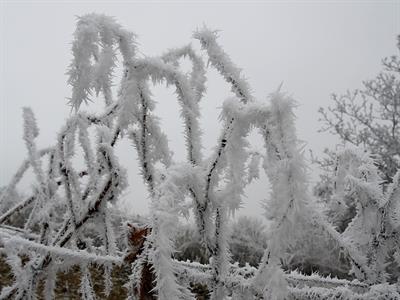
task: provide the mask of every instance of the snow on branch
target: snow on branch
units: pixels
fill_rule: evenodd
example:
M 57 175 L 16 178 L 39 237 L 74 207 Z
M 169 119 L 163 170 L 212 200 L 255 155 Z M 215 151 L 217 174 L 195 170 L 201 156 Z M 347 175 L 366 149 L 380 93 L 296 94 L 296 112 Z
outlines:
M 64 264 L 72 265 L 79 264 L 83 262 L 92 263 L 96 263 L 101 264 L 110 263 L 118 265 L 122 263 L 122 261 L 120 257 L 113 256 L 109 255 L 97 255 L 93 253 L 89 253 L 83 250 L 76 250 L 68 249 L 56 246 L 48 246 L 16 236 L 7 234 L 4 232 L 0 232 L 0 241 L 2 245 L 6 248 L 20 248 L 21 250 L 20 254 L 28 254 L 32 251 L 45 255 L 50 254 L 54 258 L 62 259 Z
M 116 59 L 115 51 L 117 46 L 121 53 L 124 61 L 127 64 L 131 62 L 135 54 L 134 34 L 126 31 L 110 17 L 104 15 L 88 14 L 78 19 L 77 28 L 75 32 L 75 37 L 72 48 L 74 58 L 70 66 L 69 73 L 69 82 L 72 87 L 72 96 L 70 100 L 71 105 L 77 112 L 82 102 L 87 103 L 94 91 L 98 94 L 101 90 L 104 94 L 107 105 L 111 104 L 111 80 Z
M 217 42 L 217 32 L 204 27 L 203 29 L 196 31 L 193 35 L 194 38 L 199 40 L 203 49 L 207 51 L 209 59 L 209 63 L 218 70 L 228 83 L 232 84 L 232 91 L 241 101 L 245 103 L 252 100 L 253 98 L 251 94 L 249 85 L 246 80 L 241 74 L 241 70 L 233 63 L 229 56 L 228 56 Z
M 348 148 L 338 155 L 338 163 L 334 197 L 340 202 L 344 203 L 344 197 L 354 197 L 356 204 L 357 210 L 355 215 L 342 235 L 344 240 L 352 247 L 365 262 L 364 270 L 364 275 L 369 282 L 378 283 L 386 282 L 388 275 L 386 271 L 387 262 L 391 249 L 395 249 L 399 246 L 396 241 L 397 229 L 391 225 L 391 220 L 397 210 L 393 205 L 393 189 L 396 185 L 396 178 L 386 194 L 382 189 L 381 183 L 383 182 L 375 162 L 371 154 L 360 148 Z
M 172 257 L 174 252 L 173 239 L 177 231 L 177 226 L 179 222 L 178 217 L 187 214 L 184 203 L 187 187 L 193 186 L 196 175 L 191 165 L 181 164 L 169 168 L 168 173 L 163 175 L 164 179 L 161 184 L 157 189 L 156 196 L 152 201 L 151 206 L 151 218 L 150 222 L 152 230 L 148 240 L 151 245 L 148 249 L 148 253 L 149 259 L 153 266 L 156 279 L 155 290 L 159 299 L 189 299 L 190 293 L 186 287 L 179 285 L 176 276 L 179 271 L 174 268 Z
M 183 57 L 184 58 L 186 57 L 190 59 L 192 63 L 192 70 L 190 76 L 190 84 L 195 94 L 196 101 L 199 102 L 202 98 L 206 90 L 206 85 L 205 87 L 206 79 L 206 72 L 203 60 L 201 56 L 197 55 L 191 45 L 189 45 L 179 48 L 171 49 L 162 55 L 162 60 L 167 63 L 171 63 L 175 66 L 179 66 L 179 59 Z

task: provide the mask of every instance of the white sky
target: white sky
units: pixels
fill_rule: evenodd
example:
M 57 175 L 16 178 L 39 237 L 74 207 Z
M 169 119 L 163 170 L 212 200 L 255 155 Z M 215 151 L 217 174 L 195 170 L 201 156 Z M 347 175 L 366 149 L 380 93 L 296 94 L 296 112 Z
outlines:
M 360 87 L 363 80 L 373 78 L 381 69 L 381 58 L 398 53 L 396 46 L 396 35 L 400 33 L 400 1 L 284 1 L 263 2 L 259 1 L 199 2 L 139 2 L 113 1 L 20 2 L 0 0 L 1 30 L 0 52 L 1 56 L 0 103 L 0 186 L 6 184 L 26 156 L 26 152 L 22 138 L 22 106 L 30 106 L 36 115 L 41 131 L 38 141 L 40 147 L 54 144 L 57 132 L 70 112 L 66 98 L 70 96 L 70 87 L 66 85 L 66 70 L 71 58 L 71 43 L 77 15 L 93 12 L 104 13 L 115 17 L 120 24 L 138 34 L 139 50 L 146 55 L 157 55 L 169 48 L 179 46 L 192 42 L 197 47 L 196 41 L 191 40 L 192 31 L 204 24 L 211 28 L 221 30 L 219 42 L 237 65 L 242 68 L 252 87 L 256 98 L 263 100 L 283 81 L 283 89 L 291 94 L 300 103 L 296 112 L 299 137 L 307 142 L 307 148 L 319 154 L 325 147 L 334 145 L 337 140 L 327 133 L 319 133 L 318 108 L 329 105 L 331 92 L 340 93 Z M 217 120 L 222 101 L 230 95 L 228 87 L 212 69 L 209 73 L 208 92 L 202 104 L 204 139 L 207 150 L 214 145 L 220 126 Z M 154 93 L 159 104 L 157 111 L 162 118 L 162 123 L 171 141 L 171 146 L 177 155 L 175 160 L 183 160 L 183 139 L 181 122 L 178 118 L 178 105 L 172 95 L 172 89 L 157 86 Z M 118 149 L 125 166 L 129 166 L 131 185 L 124 201 L 134 212 L 143 213 L 148 209 L 142 182 L 138 181 L 134 150 L 129 143 L 123 143 Z M 266 197 L 265 183 L 260 182 L 249 188 L 242 213 L 254 215 L 260 215 L 260 200 Z M 30 185 L 25 183 L 26 194 Z

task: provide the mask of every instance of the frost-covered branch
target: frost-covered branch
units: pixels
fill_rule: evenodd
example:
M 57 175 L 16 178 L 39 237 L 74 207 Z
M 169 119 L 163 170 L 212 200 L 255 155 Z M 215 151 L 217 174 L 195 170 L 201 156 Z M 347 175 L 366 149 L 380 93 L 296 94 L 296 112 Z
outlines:
M 95 262 L 104 268 L 104 293 L 107 297 L 113 288 L 111 279 L 113 264 L 125 264 L 130 270 L 129 280 L 125 285 L 130 300 L 156 296 L 160 299 L 195 299 L 190 288 L 195 283 L 206 285 L 212 299 L 249 299 L 324 298 L 338 295 L 352 299 L 366 295 L 383 296 L 385 287 L 391 296 L 399 293 L 391 285 L 369 285 L 385 281 L 385 260 L 391 249 L 398 246 L 399 229 L 398 188 L 400 176 L 395 177 L 392 186 L 385 193 L 379 190 L 379 177 L 371 159 L 347 153 L 338 168 L 337 199 L 350 195 L 357 197 L 360 211 L 343 236 L 338 233 L 315 207 L 308 190 L 307 169 L 301 144 L 296 137 L 293 99 L 278 91 L 270 95 L 270 103 L 255 101 L 248 83 L 237 67 L 218 43 L 216 32 L 205 28 L 194 33 L 210 63 L 231 86 L 234 97 L 224 101 L 221 112 L 222 130 L 210 157 L 203 157 L 200 123 L 200 102 L 206 91 L 206 72 L 202 56 L 189 45 L 170 50 L 158 57 L 136 57 L 135 35 L 125 30 L 111 18 L 103 15 L 89 14 L 79 18 L 72 47 L 73 58 L 68 72 L 72 93 L 70 103 L 75 113 L 65 121 L 54 146 L 38 151 L 35 141 L 38 131 L 32 110 L 24 109 L 25 130 L 24 135 L 28 157 L 1 195 L 0 204 L 18 191 L 17 185 L 29 167 L 33 170 L 36 182 L 30 195 L 20 202 L 3 209 L 0 218 L 0 251 L 4 253 L 15 279 L 14 284 L 3 289 L 0 298 L 33 299 L 43 278 L 45 299 L 55 298 L 56 273 L 76 264 L 81 272 L 80 293 L 84 299 L 95 299 L 94 287 L 89 265 Z M 267 248 L 259 268 L 232 266 L 229 248 L 231 216 L 240 208 L 247 184 L 260 177 L 259 168 L 261 161 L 272 187 L 270 200 L 266 206 L 266 214 L 271 223 Z M 305 239 L 310 230 L 308 226 L 317 227 L 352 262 L 354 271 L 365 283 L 323 278 L 317 275 L 304 276 L 297 273 L 285 274 L 280 263 L 288 257 L 287 252 L 297 240 Z M 150 215 L 141 229 L 129 225 L 128 243 L 120 243 L 118 223 L 111 210 L 127 185 L 127 176 L 114 151 L 117 142 L 127 137 L 131 140 L 136 151 L 142 178 L 150 193 Z M 151 93 L 152 84 L 163 84 L 174 87 L 183 122 L 187 156 L 185 163 L 173 157 L 155 110 L 156 101 Z M 211 257 L 208 265 L 175 261 L 175 243 L 180 218 L 195 217 L 203 249 Z M 102 95 L 106 106 L 101 114 L 93 115 L 82 111 L 82 105 Z M 118 94 L 112 92 L 114 71 L 118 66 L 118 55 L 122 56 L 123 73 Z M 248 137 L 253 129 L 258 129 L 264 140 L 264 149 L 252 150 Z M 181 63 L 187 57 L 193 67 L 189 73 L 181 71 Z M 23 224 L 13 224 L 13 217 L 23 213 Z M 78 170 L 75 161 L 78 154 L 85 170 Z M 393 259 L 400 257 L 398 250 Z M 356 237 L 355 232 L 363 233 Z

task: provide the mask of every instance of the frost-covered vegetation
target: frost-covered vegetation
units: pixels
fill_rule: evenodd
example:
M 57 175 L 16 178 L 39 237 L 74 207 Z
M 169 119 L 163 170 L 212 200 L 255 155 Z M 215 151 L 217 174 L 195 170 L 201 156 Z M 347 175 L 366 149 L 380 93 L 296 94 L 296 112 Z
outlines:
M 217 42 L 217 33 L 206 28 L 196 31 L 193 36 L 201 45 L 203 53 L 197 53 L 190 45 L 170 50 L 158 57 L 142 57 L 138 54 L 135 35 L 124 29 L 111 18 L 103 15 L 90 14 L 79 18 L 72 47 L 73 59 L 68 72 L 72 93 L 70 104 L 75 112 L 60 131 L 56 143 L 45 149 L 38 149 L 35 140 L 39 133 L 32 109 L 24 108 L 24 135 L 28 156 L 7 187 L 1 190 L 0 210 L 0 250 L 14 277 L 13 284 L 2 288 L 0 299 L 54 299 L 58 273 L 78 267 L 80 278 L 79 296 L 84 299 L 107 298 L 113 289 L 112 270 L 117 266 L 127 266 L 131 275 L 125 283 L 127 299 L 196 299 L 195 285 L 201 285 L 213 299 L 400 299 L 399 288 L 396 282 L 400 260 L 400 227 L 399 174 L 394 176 L 391 185 L 384 189 L 380 185 L 382 178 L 370 153 L 359 148 L 348 148 L 338 155 L 338 160 L 333 198 L 339 207 L 345 207 L 348 196 L 356 200 L 356 213 L 345 231 L 340 233 L 322 212 L 308 186 L 306 161 L 295 131 L 294 100 L 279 89 L 271 94 L 267 103 L 255 99 L 244 76 Z M 136 223 L 114 207 L 128 183 L 126 170 L 115 154 L 115 145 L 124 137 L 131 140 L 140 163 L 140 171 L 150 195 L 150 216 Z M 222 129 L 213 152 L 208 158 L 202 152 L 199 103 L 205 92 L 206 74 L 205 55 L 209 66 L 215 68 L 230 85 L 233 96 L 223 102 L 221 115 Z M 174 87 L 184 123 L 187 159 L 180 162 L 173 156 L 154 110 L 156 103 L 150 91 L 150 84 L 165 84 Z M 264 211 L 270 225 L 266 231 L 261 225 L 242 220 L 233 233 L 244 230 L 242 242 L 238 234 L 232 239 L 231 217 L 239 209 L 246 185 L 259 178 L 260 167 L 266 173 L 272 189 Z M 313 274 L 304 275 L 290 269 L 294 261 L 311 260 L 309 246 L 314 244 L 320 257 L 313 262 L 328 274 L 342 263 L 348 266 L 348 279 L 339 279 Z M 179 260 L 182 249 L 180 219 L 194 215 L 195 224 L 189 235 L 196 237 L 198 246 L 192 262 Z M 29 168 L 35 176 L 30 197 L 24 198 L 17 185 Z M 104 288 L 101 295 L 95 294 L 91 269 L 94 264 L 102 267 Z M 97 115 L 82 111 L 82 106 L 95 98 L 104 98 L 105 110 Z M 123 75 L 118 94 L 113 94 L 112 86 L 118 57 L 122 60 Z M 247 138 L 251 131 L 257 131 L 264 142 L 263 151 L 255 151 Z M 241 242 L 252 248 L 251 266 L 240 260 Z M 180 66 L 182 58 L 190 59 L 193 68 L 189 74 L 182 72 Z M 83 154 L 84 168 L 80 170 L 73 161 L 78 152 Z

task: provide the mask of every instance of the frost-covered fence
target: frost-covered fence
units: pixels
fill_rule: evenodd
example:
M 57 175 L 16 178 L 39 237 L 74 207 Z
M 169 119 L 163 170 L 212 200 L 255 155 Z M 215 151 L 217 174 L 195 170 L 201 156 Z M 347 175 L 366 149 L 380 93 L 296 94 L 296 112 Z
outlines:
M 375 195 L 373 186 L 370 195 L 387 199 L 373 203 L 381 212 L 380 222 L 369 228 L 382 228 L 379 234 L 368 229 L 365 234 L 374 240 L 371 254 L 367 257 L 363 247 L 354 244 L 352 238 L 343 238 L 314 207 L 308 190 L 306 166 L 301 146 L 296 137 L 293 112 L 294 101 L 279 90 L 271 94 L 268 103 L 256 101 L 246 80 L 217 42 L 217 33 L 205 28 L 194 33 L 210 63 L 231 86 L 233 97 L 224 101 L 221 116 L 223 126 L 213 152 L 208 158 L 202 154 L 199 104 L 205 92 L 206 70 L 202 57 L 190 45 L 170 50 L 162 56 L 141 58 L 137 53 L 135 36 L 121 27 L 111 18 L 101 15 L 90 14 L 79 18 L 72 49 L 73 57 L 69 72 L 72 95 L 70 103 L 76 113 L 66 121 L 54 146 L 37 150 L 35 139 L 39 133 L 33 113 L 28 107 L 24 109 L 24 137 L 29 155 L 6 188 L 2 191 L 0 204 L 9 203 L 8 198 L 18 194 L 17 185 L 29 168 L 33 170 L 35 180 L 31 195 L 3 211 L 0 217 L 0 248 L 15 277 L 14 285 L 2 289 L 0 298 L 33 299 L 39 292 L 47 299 L 53 299 L 57 272 L 79 265 L 82 274 L 80 292 L 83 299 L 95 298 L 89 267 L 93 263 L 104 266 L 104 297 L 112 290 L 111 271 L 114 265 L 131 262 L 131 276 L 126 285 L 129 299 L 156 297 L 160 299 L 194 299 L 190 283 L 206 284 L 212 299 L 257 299 L 328 299 L 334 297 L 349 299 L 385 297 L 384 292 L 398 298 L 398 289 L 393 285 L 386 285 L 383 269 L 386 251 L 398 245 L 398 225 L 389 208 L 397 204 L 398 177 L 387 195 Z M 245 187 L 258 176 L 261 161 L 272 187 L 271 200 L 265 208 L 272 225 L 267 249 L 258 269 L 239 268 L 231 265 L 228 245 L 230 216 L 239 208 Z M 298 239 L 305 238 L 311 226 L 318 227 L 352 263 L 353 271 L 362 283 L 285 274 L 281 266 L 287 249 Z M 148 229 L 137 243 L 133 230 L 131 243 L 121 243 L 113 213 L 113 206 L 127 185 L 126 172 L 114 153 L 115 146 L 123 137 L 131 140 L 139 158 L 141 173 L 150 195 L 150 217 L 145 225 Z M 185 129 L 187 161 L 176 161 L 169 150 L 167 137 L 163 132 L 154 111 L 155 103 L 150 92 L 150 83 L 174 86 Z M 211 256 L 209 266 L 174 261 L 174 242 L 179 218 L 194 215 L 204 248 Z M 365 182 L 354 169 L 365 170 L 364 164 L 343 168 L 355 178 L 350 180 L 360 193 L 378 181 L 370 169 Z M 98 115 L 82 112 L 80 107 L 92 98 L 104 98 L 104 112 Z M 264 141 L 264 153 L 253 151 L 246 137 L 251 130 L 258 130 Z M 112 93 L 113 76 L 119 55 L 124 71 L 118 95 Z M 187 75 L 179 69 L 182 57 L 192 62 L 192 71 Z M 78 152 L 82 154 L 85 167 L 78 170 L 72 159 Z M 386 242 L 387 229 L 395 237 Z M 125 232 L 130 227 L 124 222 Z M 17 218 L 21 224 L 14 225 Z

